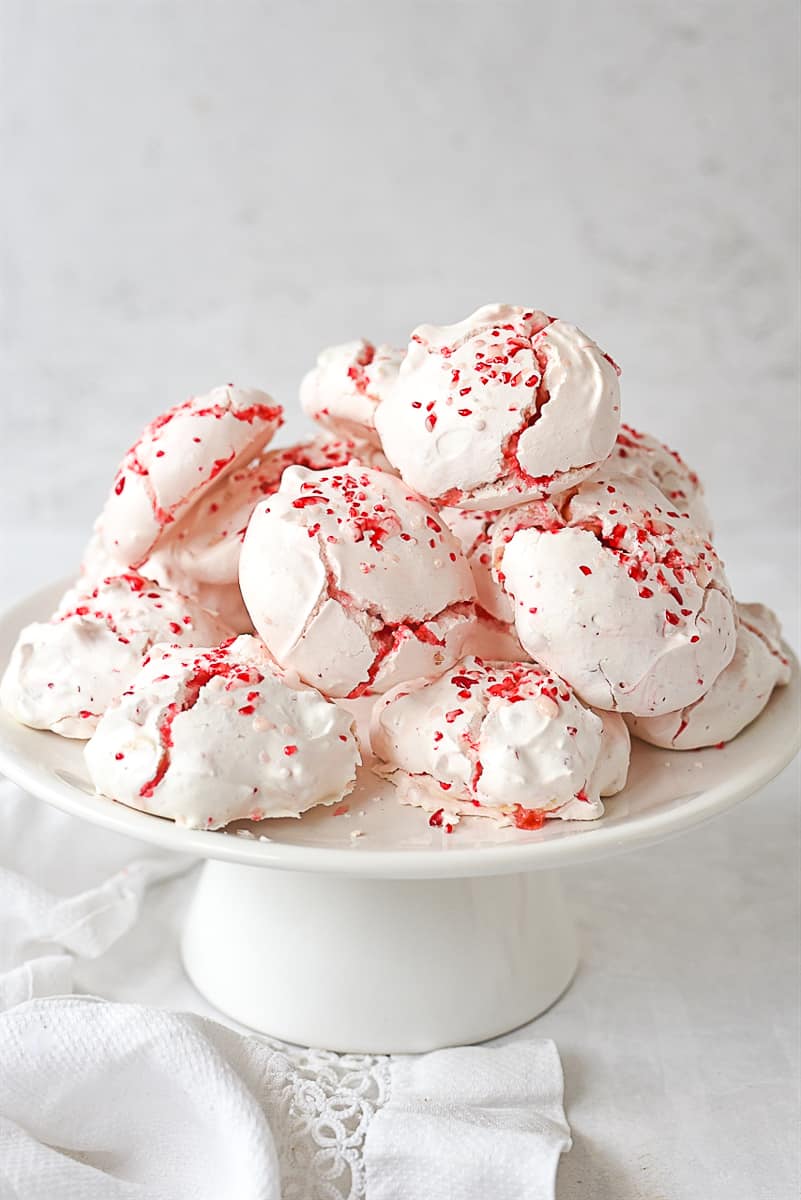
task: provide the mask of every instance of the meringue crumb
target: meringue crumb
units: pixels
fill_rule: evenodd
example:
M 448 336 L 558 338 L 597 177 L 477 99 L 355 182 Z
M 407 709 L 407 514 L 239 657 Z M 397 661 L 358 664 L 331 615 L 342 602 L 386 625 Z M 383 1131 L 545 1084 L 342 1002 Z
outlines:
M 350 832 L 350 839 L 354 840 L 364 836 L 364 831 L 360 830 L 361 829 L 357 829 Z

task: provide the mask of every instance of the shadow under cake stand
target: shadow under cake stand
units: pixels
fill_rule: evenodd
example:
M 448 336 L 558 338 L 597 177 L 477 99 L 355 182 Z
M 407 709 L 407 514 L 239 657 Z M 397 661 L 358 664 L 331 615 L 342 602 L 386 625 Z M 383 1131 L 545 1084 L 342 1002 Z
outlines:
M 92 793 L 79 742 L 24 728 L 0 712 L 0 770 L 31 793 L 72 814 L 170 850 L 206 859 L 181 940 L 184 964 L 197 989 L 218 1008 L 241 1023 L 290 1042 L 356 1052 L 415 1052 L 487 1039 L 526 1023 L 549 1007 L 569 985 L 579 961 L 575 930 L 560 884 L 559 869 L 656 842 L 705 821 L 759 790 L 791 760 L 799 746 L 799 667 L 793 657 L 792 681 L 776 691 L 761 718 L 721 750 L 667 752 L 634 741 L 629 781 L 598 822 L 549 822 L 537 832 L 498 828 L 484 818 L 465 818 L 450 834 L 429 824 L 427 813 L 398 804 L 389 785 L 364 768 L 344 814 L 317 808 L 297 820 L 237 822 L 220 831 L 189 830 Z M 47 619 L 63 589 L 54 585 L 25 600 L 0 619 L 0 662 L 5 663 L 19 628 L 32 620 Z

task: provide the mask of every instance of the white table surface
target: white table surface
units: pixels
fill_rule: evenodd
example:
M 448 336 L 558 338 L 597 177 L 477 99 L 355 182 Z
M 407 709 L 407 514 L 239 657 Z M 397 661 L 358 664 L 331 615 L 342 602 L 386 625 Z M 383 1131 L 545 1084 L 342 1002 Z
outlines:
M 762 793 L 706 827 L 644 851 L 571 870 L 564 876 L 579 922 L 583 949 L 579 974 L 565 997 L 527 1029 L 555 1038 L 565 1066 L 567 1108 L 576 1145 L 560 1166 L 557 1200 L 793 1200 L 801 1177 L 795 1129 L 799 1110 L 799 768 L 796 762 Z M 79 988 L 114 999 L 140 1001 L 219 1016 L 196 992 L 183 973 L 178 952 L 179 930 L 194 881 L 192 875 L 155 888 L 146 903 L 144 919 L 100 961 L 79 966 Z M 39 881 L 64 894 L 100 880 L 132 855 L 129 841 L 58 813 L 63 835 L 42 846 Z M 0 588 L 2 605 L 69 568 L 81 545 L 79 532 L 36 534 L 36 554 L 31 553 L 31 532 L 20 529 L 9 539 L 13 569 Z M 793 597 L 766 559 L 759 588 L 790 613 Z M 14 868 L 15 847 L 0 847 L 0 864 Z M 36 836 L 38 801 L 31 801 L 31 838 Z

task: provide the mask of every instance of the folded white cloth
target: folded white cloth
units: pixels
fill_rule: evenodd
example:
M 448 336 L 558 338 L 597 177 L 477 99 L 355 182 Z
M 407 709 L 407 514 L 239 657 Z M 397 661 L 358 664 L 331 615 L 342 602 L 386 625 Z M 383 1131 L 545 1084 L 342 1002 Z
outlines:
M 102 847 L 109 835 L 56 814 L 0 781 L 0 856 L 11 865 L 16 844 L 21 862 L 48 861 L 61 893 L 72 876 L 85 885 L 87 861 L 96 872 L 104 861 L 118 868 L 108 880 L 65 898 L 9 869 L 0 869 L 0 1146 L 0 1200 L 373 1200 L 553 1200 L 557 1159 L 571 1143 L 562 1105 L 562 1070 L 555 1044 L 540 1038 L 497 1047 L 457 1048 L 419 1056 L 356 1056 L 293 1048 L 267 1038 L 241 1033 L 198 1015 L 69 994 L 79 960 L 102 954 L 141 918 L 146 887 L 187 870 L 186 860 L 165 855 L 120 864 L 120 838 Z M 154 928 L 150 946 L 155 971 L 165 950 Z

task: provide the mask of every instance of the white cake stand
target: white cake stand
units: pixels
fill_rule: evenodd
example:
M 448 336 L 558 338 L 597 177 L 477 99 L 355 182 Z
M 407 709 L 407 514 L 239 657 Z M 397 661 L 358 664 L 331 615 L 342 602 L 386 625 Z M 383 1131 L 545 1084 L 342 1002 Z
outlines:
M 776 692 L 763 716 L 723 750 L 665 752 L 635 742 L 627 789 L 607 803 L 607 813 L 599 822 L 551 822 L 535 833 L 499 828 L 480 818 L 466 819 L 450 834 L 429 825 L 426 813 L 397 804 L 390 786 L 365 769 L 344 815 L 322 808 L 294 821 L 240 822 L 220 832 L 186 830 L 92 793 L 79 743 L 22 727 L 0 713 L 0 770 L 30 792 L 72 814 L 172 850 L 207 859 L 185 926 L 182 955 L 188 974 L 205 997 L 235 1020 L 288 1041 L 349 1052 L 413 1052 L 487 1039 L 530 1020 L 551 1005 L 569 985 L 578 963 L 574 927 L 561 891 L 557 869 L 652 843 L 705 821 L 760 789 L 790 761 L 799 746 L 799 670 L 795 659 L 791 685 Z M 0 662 L 4 664 L 20 626 L 51 613 L 62 588 L 50 587 L 24 601 L 0 619 Z

